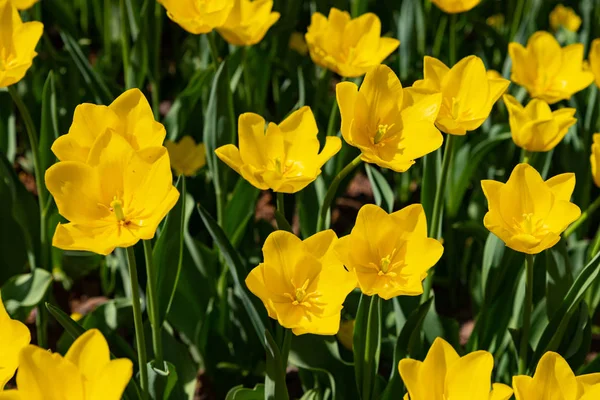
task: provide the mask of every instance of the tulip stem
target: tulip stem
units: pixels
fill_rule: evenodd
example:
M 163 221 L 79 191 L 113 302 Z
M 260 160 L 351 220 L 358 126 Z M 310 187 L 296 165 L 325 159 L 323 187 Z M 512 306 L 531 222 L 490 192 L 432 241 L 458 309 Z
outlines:
M 284 335 L 283 342 L 281 346 L 281 355 L 282 367 L 285 375 L 287 368 L 288 361 L 291 344 L 293 335 L 291 329 L 285 329 L 284 327 Z
M 121 39 L 122 55 L 124 75 L 125 85 L 125 89 L 129 90 L 134 87 L 134 82 L 132 82 L 132 72 L 130 68 L 130 54 L 128 32 L 128 23 L 126 17 L 126 9 L 125 0 L 120 0 L 121 25 L 120 29 L 121 33 Z
M 450 16 L 449 35 L 449 67 L 452 68 L 455 64 L 457 60 L 457 53 L 456 36 L 457 18 L 458 18 L 457 14 L 453 14 Z
M 205 35 L 208 41 L 210 49 L 211 55 L 215 64 L 217 67 L 220 65 L 221 61 L 215 39 L 214 32 L 211 32 Z
M 46 188 L 42 181 L 43 173 L 39 153 L 38 135 L 36 127 L 29 111 L 18 92 L 15 85 L 10 85 L 7 89 L 18 109 L 24 122 L 32 154 L 35 179 L 38 196 L 38 204 L 40 216 L 40 233 L 41 249 L 39 259 L 30 268 L 40 268 L 48 270 L 49 249 L 47 243 L 46 220 Z M 44 307 L 38 307 L 38 311 L 36 317 L 37 344 L 43 348 L 47 348 L 47 309 Z
M 523 315 L 523 321 L 521 333 L 522 333 L 520 340 L 519 363 L 518 373 L 521 375 L 525 374 L 527 370 L 527 360 L 529 345 L 529 339 L 531 320 L 531 316 L 533 305 L 533 275 L 534 255 L 526 254 L 526 291 Z
M 157 279 L 155 266 L 153 261 L 152 244 L 150 240 L 144 240 L 143 242 L 147 275 L 147 294 L 148 312 L 151 324 L 155 366 L 164 371 L 163 359 L 162 336 L 161 329 L 162 327 L 160 321 L 158 304 Z
M 563 236 L 566 239 L 573 233 L 597 210 L 600 206 L 600 197 L 598 197 L 581 215 L 564 233 Z
M 455 139 L 454 135 L 448 134 L 446 137 L 446 143 L 443 157 L 442 166 L 435 195 L 432 214 L 430 222 L 429 233 L 432 236 L 437 239 L 441 239 L 442 235 L 442 223 L 444 207 L 444 200 L 447 182 L 450 172 L 454 156 L 454 145 Z M 421 303 L 423 303 L 429 299 L 432 286 L 433 269 L 428 275 L 424 283 L 424 290 L 421 299 Z
M 280 192 L 277 192 L 276 197 L 277 210 L 276 211 L 275 216 L 277 224 L 279 230 L 284 230 L 293 233 L 292 227 L 287 220 L 285 214 L 284 198 L 284 194 Z
M 509 41 L 513 41 L 515 40 L 515 36 L 518 30 L 522 15 L 524 10 L 525 2 L 524 0 L 518 0 L 518 1 L 517 5 L 515 9 L 515 13 L 513 14 L 514 18 L 512 22 L 509 39 Z
M 361 157 L 363 155 L 359 155 L 353 160 L 341 171 L 337 175 L 332 182 L 327 192 L 322 205 L 320 209 L 319 215 L 317 223 L 317 233 L 321 231 L 325 228 L 326 222 L 327 217 L 333 200 L 335 196 L 340 184 L 342 180 L 360 164 L 362 160 Z
M 160 64 L 161 59 L 160 56 L 163 27 L 162 10 L 162 5 L 158 2 L 155 3 L 154 18 L 155 29 L 154 40 L 154 56 L 153 75 L 151 83 L 152 93 L 153 110 L 154 116 L 157 121 L 160 119 L 160 77 L 161 73 Z
M 138 367 L 140 375 L 140 382 L 142 393 L 142 399 L 148 399 L 148 381 L 147 362 L 145 338 L 140 300 L 140 295 L 135 255 L 133 246 L 127 248 L 128 264 L 130 279 L 133 313 L 138 359 Z
M 529 164 L 531 163 L 533 153 L 529 151 L 525 150 L 523 154 L 523 158 L 522 163 Z

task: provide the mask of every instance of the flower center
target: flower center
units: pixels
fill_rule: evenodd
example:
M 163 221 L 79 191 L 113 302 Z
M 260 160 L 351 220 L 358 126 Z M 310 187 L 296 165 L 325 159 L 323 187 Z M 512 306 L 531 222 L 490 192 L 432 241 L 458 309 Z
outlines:
M 402 266 L 402 261 L 398 261 L 394 262 L 393 260 L 397 249 L 393 249 L 391 253 L 380 259 L 379 264 L 371 263 L 371 267 L 377 270 L 378 275 L 393 278 L 397 277 L 397 272 L 393 272 Z
M 522 220 L 516 223 L 518 229 L 523 233 L 533 236 L 542 236 L 548 233 L 548 227 L 545 223 L 543 219 L 537 217 L 532 213 L 526 213 L 522 215 Z
M 323 311 L 324 304 L 318 300 L 322 295 L 322 293 L 318 291 L 307 291 L 311 281 L 307 278 L 303 285 L 299 286 L 295 284 L 294 280 L 291 281 L 294 290 L 293 294 L 291 293 L 284 293 L 285 297 L 289 298 L 294 306 L 301 306 L 305 308 L 313 314 L 315 314 Z
M 377 145 L 387 140 L 392 138 L 394 136 L 387 137 L 387 136 L 389 132 L 395 124 L 387 125 L 389 124 L 378 124 L 377 130 L 373 139 L 373 145 Z
M 110 210 L 114 213 L 115 217 L 118 222 L 122 222 L 126 220 L 126 218 L 123 210 L 123 206 L 122 202 L 118 199 L 117 200 L 116 195 L 110 205 Z

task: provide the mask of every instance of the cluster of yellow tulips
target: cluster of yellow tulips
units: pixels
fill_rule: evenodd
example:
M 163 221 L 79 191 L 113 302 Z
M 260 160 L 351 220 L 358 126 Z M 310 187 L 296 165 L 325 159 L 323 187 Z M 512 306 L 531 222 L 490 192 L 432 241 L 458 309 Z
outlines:
M 431 298 L 431 270 L 444 254 L 441 231 L 444 196 L 452 159 L 457 149 L 457 138 L 482 127 L 500 98 L 505 101 L 513 142 L 524 151 L 522 162 L 515 166 L 506 183 L 488 179 L 480 182 L 489 207 L 482 224 L 514 251 L 526 254 L 526 285 L 518 372 L 509 386 L 492 382 L 493 355 L 483 350 L 461 356 L 442 338 L 435 339 L 424 360 L 401 359 L 397 368 L 411 400 L 473 399 L 508 400 L 514 394 L 517 400 L 553 399 L 590 400 L 600 399 L 600 374 L 576 375 L 559 353 L 547 352 L 540 359 L 532 377 L 526 376 L 532 308 L 533 257 L 558 243 L 566 229 L 574 229 L 588 217 L 570 200 L 576 185 L 575 173 L 564 173 L 545 180 L 529 162 L 533 153 L 553 150 L 577 121 L 575 108 L 552 106 L 595 83 L 600 87 L 600 39 L 594 40 L 586 63 L 582 43 L 562 47 L 552 33 L 539 31 L 529 38 L 527 44 L 509 43 L 512 64 L 510 81 L 486 67 L 483 60 L 473 54 L 449 65 L 429 55 L 424 58 L 423 78 L 405 87 L 392 69 L 381 63 L 401 45 L 398 40 L 382 36 L 381 21 L 371 12 L 352 19 L 349 13 L 332 7 L 328 16 L 315 12 L 304 39 L 312 62 L 345 78 L 334 88 L 341 117 L 340 136 L 327 136 L 321 145 L 317 123 L 311 107 L 300 107 L 277 125 L 254 113 L 240 114 L 237 125 L 238 143 L 217 147 L 215 155 L 255 188 L 276 192 L 280 208 L 284 194 L 299 193 L 320 176 L 325 164 L 347 144 L 360 150 L 360 154 L 338 173 L 323 199 L 316 234 L 302 240 L 283 223 L 267 237 L 262 249 L 263 261 L 244 278 L 248 289 L 261 300 L 270 318 L 286 329 L 283 351 L 286 366 L 291 334 L 337 335 L 345 298 L 358 287 L 371 314 L 382 302 L 398 296 L 422 296 L 424 302 Z M 51 244 L 60 249 L 109 255 L 117 248 L 127 248 L 131 259 L 134 244 L 154 238 L 161 222 L 179 201 L 180 193 L 173 184 L 173 175 L 194 176 L 206 163 L 206 146 L 187 136 L 177 143 L 165 141 L 166 128 L 158 122 L 143 92 L 130 88 L 109 105 L 81 104 L 75 109 L 70 131 L 56 140 L 51 148 L 58 162 L 45 171 L 44 182 L 60 213 L 69 222 L 57 224 Z M 76 339 L 64 357 L 30 344 L 30 332 L 24 324 L 10 318 L 0 300 L 0 391 L 16 372 L 16 389 L 0 392 L 0 400 L 72 399 L 77 400 L 119 400 L 134 373 L 131 360 L 111 358 L 107 342 L 98 330 L 89 330 Z M 446 141 L 432 215 L 426 215 L 423 205 L 415 203 L 391 214 L 371 203 L 361 207 L 350 234 L 340 238 L 329 227 L 331 205 L 341 181 L 363 162 L 403 174 L 419 159 L 441 148 Z M 205 34 L 215 30 L 232 46 L 249 46 L 259 43 L 280 17 L 270 0 L 225 0 L 217 1 L 159 0 L 172 20 L 192 34 Z M 22 22 L 17 10 L 30 6 L 26 1 L 0 0 L 0 87 L 10 87 L 22 79 L 32 64 L 43 27 L 39 22 Z M 142 389 L 147 391 L 145 349 L 135 265 L 130 265 L 133 305 Z M 577 30 L 581 22 L 572 10 L 560 6 L 550 16 L 552 27 Z M 446 13 L 462 13 L 476 6 L 480 0 L 432 0 Z M 594 183 L 600 187 L 600 133 L 593 136 L 590 163 Z M 529 103 L 505 93 L 512 82 L 528 91 Z M 360 86 L 348 79 L 365 76 Z M 372 398 L 368 386 L 364 399 Z

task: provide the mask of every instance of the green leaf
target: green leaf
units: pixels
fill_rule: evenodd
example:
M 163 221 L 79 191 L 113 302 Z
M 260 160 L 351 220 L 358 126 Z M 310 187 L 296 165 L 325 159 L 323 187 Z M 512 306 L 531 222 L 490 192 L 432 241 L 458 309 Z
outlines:
M 252 389 L 243 388 L 243 385 L 240 385 L 233 388 L 228 392 L 225 400 L 264 400 L 265 396 L 265 389 L 263 384 L 258 384 Z
M 394 358 L 390 380 L 380 400 L 393 400 L 397 399 L 403 388 L 402 383 L 398 370 L 399 361 L 409 355 L 414 355 L 414 350 L 413 346 L 418 342 L 423 323 L 431 307 L 433 300 L 433 296 L 411 313 L 403 327 L 401 332 L 396 341 L 394 353 Z
M 185 88 L 175 99 L 169 111 L 164 119 L 164 124 L 168 133 L 168 139 L 174 141 L 178 140 L 186 129 L 189 121 L 194 115 L 194 111 L 199 101 L 204 90 L 205 85 L 215 72 L 212 66 L 207 69 L 199 70 L 193 75 Z
M 153 250 L 153 257 L 154 267 L 156 271 L 156 281 L 154 286 L 157 290 L 158 315 L 159 319 L 158 323 L 161 327 L 165 320 L 172 302 L 181 271 L 183 255 L 184 231 L 185 202 L 186 196 L 186 184 L 185 177 L 181 176 L 177 183 L 177 188 L 180 192 L 180 196 L 176 204 L 168 215 Z
M 263 337 L 266 327 L 266 315 L 263 307 L 258 305 L 251 299 L 250 294 L 244 283 L 247 272 L 241 260 L 239 255 L 235 250 L 218 224 L 202 206 L 198 204 L 198 211 L 205 225 L 228 265 L 234 281 L 234 290 L 241 300 L 249 316 L 255 330 L 259 338 Z M 258 311 L 260 306 L 261 313 Z
M 600 252 L 594 258 L 579 274 L 567 293 L 558 309 L 548 324 L 541 337 L 535 350 L 533 361 L 535 363 L 548 351 L 556 351 L 563 338 L 568 325 L 569 320 L 576 310 L 586 291 L 593 283 L 598 276 L 600 269 Z
M 382 313 L 381 306 L 381 301 L 378 295 L 370 296 L 363 295 L 361 296 L 356 317 L 355 324 L 353 342 L 354 362 L 356 383 L 359 391 L 362 395 L 361 399 L 372 399 L 377 397 L 375 386 L 378 370 L 381 346 Z
M 8 160 L 11 164 L 14 163 L 16 155 L 16 120 L 11 96 L 6 93 L 0 92 L 0 151 Z
M 231 200 L 226 204 L 225 213 L 227 217 L 224 222 L 224 229 L 233 246 L 237 247 L 241 240 L 250 220 L 255 214 L 256 201 L 261 191 L 256 188 L 243 178 L 239 178 L 237 183 L 231 196 Z
M 423 172 L 421 194 L 421 199 L 425 212 L 428 217 L 428 223 L 431 223 L 431 219 L 436 191 L 438 185 L 438 181 L 441 171 L 441 157 L 442 151 L 439 149 L 423 157 Z
M 372 188 L 375 200 L 375 203 L 391 213 L 394 207 L 394 192 L 385 178 L 382 173 L 375 168 L 368 164 L 365 164 L 365 168 Z
M 2 296 L 7 312 L 15 318 L 24 321 L 28 317 L 31 310 L 37 306 L 43 299 L 52 282 L 52 275 L 48 272 L 38 268 L 27 274 L 18 275 L 13 277 L 2 286 Z
M 114 97 L 105 82 L 91 66 L 88 59 L 84 54 L 76 40 L 67 32 L 61 31 L 60 35 L 64 43 L 66 48 L 85 81 L 88 87 L 95 97 L 95 102 L 98 104 L 103 104 L 108 105 L 113 101 Z
M 42 96 L 42 104 L 41 125 L 39 143 L 39 153 L 41 168 L 42 171 L 46 171 L 55 161 L 56 158 L 51 150 L 52 143 L 58 138 L 59 134 L 57 114 L 55 81 L 53 71 L 50 71 L 44 85 Z
M 266 362 L 265 395 L 265 399 L 270 400 L 289 400 L 286 383 L 286 369 L 282 361 L 280 350 L 274 340 L 269 331 L 265 330 L 264 335 L 265 339 L 266 355 L 267 355 Z
M 573 282 L 572 268 L 566 246 L 566 241 L 562 240 L 544 253 L 537 257 L 545 257 L 546 275 L 547 273 L 546 286 L 546 305 L 548 318 L 551 318 L 560 306 L 562 301 L 567 293 Z
M 178 380 L 178 375 L 175 366 L 168 362 L 164 362 L 163 366 L 159 368 L 155 367 L 155 362 L 153 360 L 147 364 L 148 375 L 149 393 L 152 400 L 168 400 L 173 392 Z

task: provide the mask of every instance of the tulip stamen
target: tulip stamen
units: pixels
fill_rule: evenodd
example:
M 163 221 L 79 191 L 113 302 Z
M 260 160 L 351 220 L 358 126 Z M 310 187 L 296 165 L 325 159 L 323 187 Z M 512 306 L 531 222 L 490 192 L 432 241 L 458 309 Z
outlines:
M 545 223 L 543 219 L 537 217 L 532 213 L 524 213 L 522 216 L 523 219 L 520 221 L 515 221 L 519 229 L 524 233 L 533 236 L 541 236 L 545 235 L 548 231 L 548 227 Z
M 115 213 L 114 214 L 118 222 L 122 222 L 127 220 L 126 219 L 123 209 L 123 205 L 122 202 L 115 197 L 111 203 L 110 206 L 110 210 Z
M 322 295 L 321 291 L 316 291 L 308 292 L 308 287 L 310 284 L 310 280 L 306 279 L 302 286 L 298 287 L 292 280 L 292 285 L 294 288 L 294 293 L 284 293 L 283 295 L 292 301 L 292 305 L 297 306 L 302 306 L 310 310 L 311 313 L 318 313 L 322 311 L 325 304 L 318 300 Z
M 395 124 L 387 125 L 389 124 L 379 124 L 377 130 L 377 131 L 373 139 L 373 144 L 377 145 L 390 138 L 386 137 L 386 136 Z

